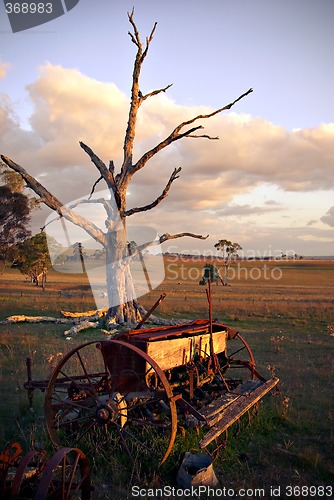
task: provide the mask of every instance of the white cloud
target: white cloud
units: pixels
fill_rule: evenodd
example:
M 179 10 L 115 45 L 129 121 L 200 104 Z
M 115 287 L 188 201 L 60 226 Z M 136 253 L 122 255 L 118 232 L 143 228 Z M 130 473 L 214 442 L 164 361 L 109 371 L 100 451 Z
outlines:
M 182 166 L 181 176 L 173 185 L 168 197 L 149 217 L 171 233 L 173 228 L 206 234 L 211 230 L 216 234 L 239 231 L 242 238 L 249 239 L 249 226 L 236 226 L 235 220 L 227 224 L 229 217 L 269 214 L 282 210 L 276 200 L 248 203 L 233 203 L 234 196 L 249 192 L 262 183 L 279 186 L 283 193 L 287 190 L 298 192 L 334 189 L 333 173 L 334 159 L 334 123 L 322 124 L 315 128 L 288 131 L 265 120 L 229 111 L 207 120 L 201 119 L 194 125 L 203 125 L 206 130 L 197 132 L 221 137 L 219 141 L 186 138 L 176 142 L 154 157 L 145 168 L 134 176 L 130 191 L 129 206 L 140 206 L 154 200 L 162 191 L 173 169 Z M 92 185 L 99 175 L 78 143 L 84 140 L 106 164 L 113 158 L 117 171 L 121 165 L 129 102 L 127 96 L 112 83 L 103 83 L 90 78 L 75 70 L 49 64 L 41 68 L 39 78 L 27 87 L 34 110 L 30 120 L 31 130 L 22 130 L 9 98 L 4 95 L 0 103 L 0 152 L 22 165 L 65 202 L 89 193 Z M 144 102 L 138 116 L 135 150 L 135 160 L 163 139 L 180 123 L 197 115 L 212 112 L 209 108 L 202 106 L 179 106 L 164 93 Z M 328 212 L 321 220 L 330 225 L 334 225 L 332 212 Z M 264 239 L 273 233 L 271 229 L 262 231 Z M 0 64 L 0 76 L 7 68 Z M 215 230 L 218 221 L 223 229 Z M 102 182 L 98 189 L 105 188 Z M 240 241 L 236 234 L 234 240 Z
M 310 241 L 325 242 L 325 243 L 329 242 L 334 243 L 334 235 L 333 237 L 329 237 L 323 236 L 324 237 L 308 234 L 304 235 L 298 236 L 300 237 L 298 238 L 304 241 Z
M 320 220 L 326 224 L 332 227 L 334 227 L 334 206 L 332 206 L 328 211 Z

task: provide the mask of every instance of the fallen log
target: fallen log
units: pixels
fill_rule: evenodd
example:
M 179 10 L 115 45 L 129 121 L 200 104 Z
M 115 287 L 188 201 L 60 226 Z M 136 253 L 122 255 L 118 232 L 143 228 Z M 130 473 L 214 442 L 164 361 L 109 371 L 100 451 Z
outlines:
M 74 312 L 60 311 L 60 312 L 64 317 L 69 318 L 81 318 L 92 317 L 92 316 L 101 318 L 102 317 L 106 315 L 107 311 L 107 309 L 99 309 L 101 310 L 96 309 L 98 310 L 94 310 L 83 312 Z
M 100 324 L 99 322 L 93 322 L 86 320 L 85 320 L 80 323 L 71 327 L 70 329 L 64 332 L 65 337 L 66 336 L 69 336 L 76 335 L 79 331 L 90 328 L 97 328 L 101 325 Z
M 16 315 L 12 315 L 14 316 L 7 317 L 5 320 L 1 321 L 1 324 L 19 323 L 23 322 L 32 323 L 45 323 L 43 322 L 52 323 L 73 323 L 73 320 L 68 319 L 64 318 L 58 318 L 46 316 L 36 316 Z

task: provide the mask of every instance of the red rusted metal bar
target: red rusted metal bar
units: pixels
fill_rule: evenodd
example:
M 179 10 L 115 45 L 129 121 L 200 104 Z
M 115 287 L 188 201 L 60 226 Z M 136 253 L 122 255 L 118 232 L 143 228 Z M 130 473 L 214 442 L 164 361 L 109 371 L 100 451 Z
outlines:
M 137 325 L 135 329 L 136 330 L 140 329 L 141 327 L 153 312 L 159 305 L 166 296 L 166 294 L 164 293 L 162 293 L 159 298 L 151 308 Z

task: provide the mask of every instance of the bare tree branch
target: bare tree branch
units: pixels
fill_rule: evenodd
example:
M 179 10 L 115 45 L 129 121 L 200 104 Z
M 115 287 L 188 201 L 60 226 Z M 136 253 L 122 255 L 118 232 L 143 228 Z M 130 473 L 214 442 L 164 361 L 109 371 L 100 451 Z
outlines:
M 93 184 L 91 192 L 88 199 L 90 200 L 93 194 L 94 194 L 95 188 L 100 181 L 104 179 L 103 178 L 101 175 L 96 182 L 95 180 L 95 183 Z
M 191 119 L 183 122 L 176 127 L 167 138 L 162 141 L 156 146 L 150 150 L 144 153 L 142 157 L 138 160 L 136 164 L 128 167 L 127 174 L 128 178 L 128 182 L 134 173 L 143 168 L 150 159 L 160 151 L 172 143 L 184 137 L 202 137 L 200 136 L 193 136 L 192 134 L 197 130 L 203 129 L 203 126 L 201 125 L 194 127 L 181 133 L 181 130 L 185 127 L 192 124 L 196 121 L 200 119 L 207 119 L 225 110 L 230 109 L 233 105 L 253 91 L 254 90 L 250 88 L 247 92 L 244 93 L 232 102 L 210 113 L 198 115 Z M 204 138 L 212 139 L 216 139 L 209 136 L 203 135 Z
M 69 208 L 73 210 L 75 208 L 80 205 L 85 204 L 102 204 L 104 205 L 106 200 L 102 198 L 97 199 L 93 199 L 87 198 L 89 199 L 82 199 L 73 204 L 69 205 Z
M 121 196 L 117 187 L 116 184 L 113 172 L 114 170 L 114 165 L 112 159 L 109 164 L 109 168 L 107 168 L 103 161 L 97 156 L 91 148 L 82 142 L 80 142 L 80 145 L 85 152 L 90 156 L 91 160 L 99 171 L 102 177 L 107 184 L 108 188 L 112 190 L 117 204 L 118 209 L 120 209 L 122 202 Z M 93 194 L 95 186 L 101 180 L 99 179 L 94 185 L 91 192 L 91 196 Z
M 139 98 L 140 96 L 141 101 L 143 101 L 150 97 L 157 95 L 162 92 L 166 92 L 173 84 L 170 84 L 165 87 L 160 89 L 155 90 L 145 95 L 140 94 Z
M 87 199 L 82 199 L 75 203 L 69 206 L 70 209 L 73 209 L 80 205 L 85 204 L 102 204 L 107 214 L 108 218 L 110 218 L 113 220 L 118 220 L 116 215 L 115 212 L 113 204 L 108 202 L 108 200 L 104 198 L 94 199 L 89 198 Z
M 115 168 L 113 160 L 110 160 L 109 165 L 109 170 L 112 175 L 114 175 L 114 172 Z
M 211 140 L 219 140 L 219 136 L 214 137 L 204 134 L 202 135 L 188 135 L 185 137 L 194 138 L 205 138 Z
M 128 13 L 128 17 L 129 21 L 133 28 L 134 32 L 134 34 L 133 34 L 129 31 L 128 33 L 130 36 L 133 43 L 139 48 L 143 47 L 142 46 L 138 30 L 133 18 L 134 14 L 134 7 L 131 12 L 132 13 Z
M 193 123 L 199 119 L 206 119 L 216 115 L 217 114 L 222 112 L 222 111 L 231 109 L 237 102 L 248 95 L 254 91 L 251 87 L 250 89 L 241 95 L 236 99 L 232 102 L 208 114 L 202 115 L 198 115 L 195 117 L 189 120 L 184 122 L 178 126 L 175 130 L 175 131 L 179 132 L 181 128 L 185 126 Z
M 79 143 L 81 147 L 89 156 L 91 160 L 99 171 L 101 175 L 101 178 L 104 179 L 107 184 L 108 188 L 114 188 L 115 184 L 115 181 L 112 172 L 106 166 L 102 160 L 95 154 L 91 148 L 81 141 Z
M 208 239 L 209 235 L 206 236 L 194 234 L 195 233 L 183 232 L 185 233 L 180 233 L 172 235 L 166 233 L 161 236 L 156 240 L 142 244 L 137 246 L 133 245 L 131 247 L 131 256 L 134 257 L 134 256 L 152 246 L 156 246 L 163 243 L 168 240 L 180 238 L 185 237 L 190 237 L 203 240 Z
M 210 235 L 205 236 L 201 235 L 197 235 L 193 233 L 185 232 L 181 233 L 179 233 L 177 234 L 171 235 L 167 233 L 163 234 L 159 239 L 159 243 L 162 243 L 168 240 L 175 239 L 183 237 L 190 237 L 199 239 L 204 240 L 208 238 L 209 236 Z
M 65 218 L 74 224 L 82 228 L 94 239 L 106 247 L 106 235 L 94 224 L 64 205 L 51 193 L 33 177 L 27 173 L 25 169 L 8 158 L 2 155 L 1 158 L 7 166 L 18 173 L 25 181 L 27 186 L 33 190 L 43 201 L 43 203 L 53 210 L 57 212 L 60 216 Z
M 142 207 L 134 208 L 128 210 L 123 213 L 124 216 L 128 216 L 132 215 L 136 213 L 142 212 L 150 210 L 158 205 L 163 199 L 167 197 L 169 191 L 172 184 L 175 179 L 179 178 L 179 175 L 176 175 L 181 172 L 181 167 L 174 169 L 173 173 L 172 173 L 168 182 L 162 193 L 156 200 L 149 204 Z
M 134 20 L 134 9 L 128 15 L 129 21 L 133 29 L 133 33 L 129 33 L 132 41 L 137 47 L 137 51 L 135 59 L 132 80 L 131 100 L 127 128 L 123 147 L 124 153 L 123 162 L 120 173 L 115 177 L 115 182 L 120 193 L 124 193 L 129 182 L 133 174 L 145 166 L 150 159 L 160 151 L 172 143 L 184 137 L 200 137 L 210 139 L 217 139 L 206 135 L 192 135 L 195 131 L 203 128 L 201 125 L 190 129 L 184 132 L 180 131 L 200 119 L 207 119 L 225 110 L 231 109 L 233 105 L 253 91 L 251 88 L 236 99 L 230 103 L 210 113 L 198 115 L 191 119 L 183 122 L 176 127 L 168 137 L 142 156 L 135 164 L 132 164 L 137 114 L 141 103 L 147 98 L 166 90 L 169 86 L 144 95 L 140 92 L 139 85 L 139 78 L 143 62 L 146 56 L 156 28 L 157 23 L 155 23 L 150 35 L 146 40 L 146 46 L 144 51 L 137 27 Z
M 133 29 L 133 33 L 129 32 L 132 41 L 137 47 L 137 51 L 134 64 L 132 79 L 131 100 L 127 127 L 123 147 L 124 153 L 123 162 L 120 173 L 116 177 L 116 184 L 120 192 L 125 189 L 130 179 L 128 173 L 132 167 L 132 159 L 136 125 L 137 115 L 140 104 L 142 101 L 142 95 L 139 89 L 139 78 L 142 65 L 147 55 L 157 24 L 155 23 L 148 38 L 146 38 L 146 45 L 144 51 L 137 27 L 133 19 L 134 13 L 134 8 L 131 13 L 128 13 L 128 17 Z

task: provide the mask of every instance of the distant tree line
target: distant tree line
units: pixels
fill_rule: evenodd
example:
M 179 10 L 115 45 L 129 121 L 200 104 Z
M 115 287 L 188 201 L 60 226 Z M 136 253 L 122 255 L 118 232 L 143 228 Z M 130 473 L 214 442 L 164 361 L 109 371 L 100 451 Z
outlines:
M 24 192 L 24 183 L 19 175 L 11 171 L 2 164 L 0 168 L 0 258 L 1 272 L 3 272 L 6 266 L 16 267 L 25 275 L 29 276 L 32 283 L 44 287 L 46 279 L 47 272 L 51 265 L 46 237 L 44 231 L 31 237 L 31 232 L 29 228 L 30 217 L 31 211 L 38 206 L 35 198 L 27 196 Z

